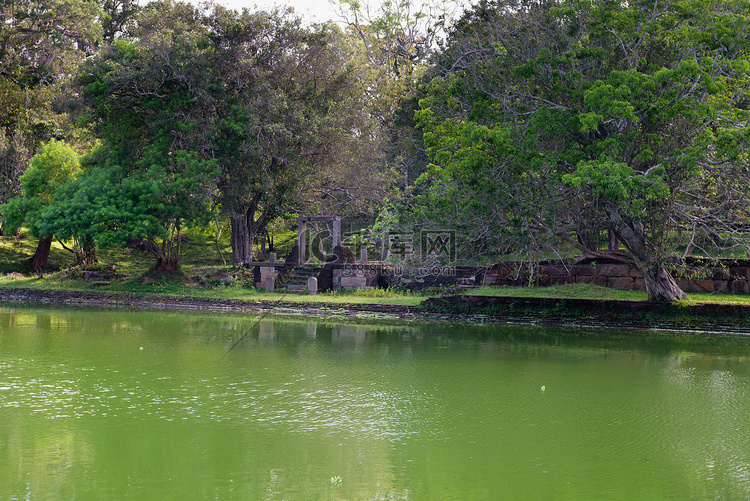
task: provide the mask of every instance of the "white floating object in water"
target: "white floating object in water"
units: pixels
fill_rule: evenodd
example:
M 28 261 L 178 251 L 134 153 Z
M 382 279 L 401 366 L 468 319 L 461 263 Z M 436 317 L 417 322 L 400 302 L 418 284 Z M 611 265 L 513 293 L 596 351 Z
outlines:
M 140 348 L 141 352 L 144 348 L 142 345 Z
M 544 385 L 542 386 L 541 387 L 541 391 L 544 392 L 546 388 Z

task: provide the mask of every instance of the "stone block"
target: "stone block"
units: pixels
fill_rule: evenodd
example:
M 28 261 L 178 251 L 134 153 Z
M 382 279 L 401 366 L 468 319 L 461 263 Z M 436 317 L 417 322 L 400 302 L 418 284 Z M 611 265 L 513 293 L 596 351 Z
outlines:
M 676 279 L 677 284 L 680 288 L 681 290 L 685 291 L 689 291 L 690 289 L 690 283 L 691 281 L 687 279 Z
M 633 278 L 641 278 L 644 276 L 643 275 L 637 268 L 631 267 L 630 268 L 629 276 Z
M 629 265 L 623 264 L 596 264 L 596 274 L 600 276 L 613 277 L 629 277 L 631 268 Z
M 275 272 L 268 268 L 262 268 L 261 271 L 260 275 L 260 279 L 261 283 L 265 283 L 266 278 L 273 278 L 275 281 L 278 277 L 278 273 Z M 268 270 L 269 271 L 264 271 L 264 270 Z
M 595 285 L 603 287 L 607 287 L 608 283 L 607 284 L 608 280 L 607 277 L 600 276 L 596 276 L 593 283 Z
M 577 275 L 576 278 L 576 283 L 581 283 L 590 284 L 594 283 L 596 277 L 592 275 Z
M 608 287 L 619 289 L 625 289 L 632 290 L 634 285 L 634 278 L 629 277 L 625 276 L 613 276 L 608 278 Z
M 348 289 L 355 289 L 367 286 L 367 277 L 350 276 L 348 277 L 341 277 L 340 282 L 340 287 Z
M 635 290 L 642 291 L 646 291 L 646 289 L 645 280 L 641 277 L 639 277 L 634 279 L 634 283 L 633 288 Z
M 542 266 L 540 270 L 542 274 L 544 274 L 554 279 L 558 277 L 567 277 L 571 275 L 569 266 L 568 268 L 562 265 L 546 265 Z
M 564 275 L 566 276 L 561 276 L 549 277 L 549 280 L 550 284 L 567 284 L 576 283 L 576 277 L 571 275 Z
M 264 287 L 266 292 L 274 292 L 275 278 L 271 276 L 267 276 L 263 281 Z
M 727 280 L 718 280 L 714 279 L 714 291 L 717 292 L 725 292 L 725 293 L 729 291 L 729 281 Z
M 746 294 L 750 293 L 750 288 L 748 285 L 748 281 L 744 280 L 734 280 L 730 282 L 730 292 L 733 294 Z
M 708 271 L 711 275 L 712 279 L 717 280 L 727 281 L 731 279 L 731 274 L 729 268 L 719 267 L 713 267 Z
M 728 270 L 730 270 L 731 278 L 734 280 L 746 280 L 750 278 L 750 268 L 744 267 L 733 267 Z
M 713 279 L 707 279 L 703 280 L 690 280 L 688 292 L 714 292 L 714 283 Z
M 595 266 L 589 265 L 573 265 L 570 270 L 571 274 L 576 275 L 592 276 L 596 274 Z
M 309 295 L 313 295 L 317 294 L 318 290 L 318 282 L 316 277 L 310 277 L 307 282 L 307 287 Z

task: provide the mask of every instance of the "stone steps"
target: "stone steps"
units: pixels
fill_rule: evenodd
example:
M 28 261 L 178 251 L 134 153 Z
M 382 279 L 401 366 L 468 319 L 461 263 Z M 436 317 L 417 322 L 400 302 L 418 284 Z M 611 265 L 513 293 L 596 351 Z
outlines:
M 317 278 L 322 267 L 303 265 L 304 266 L 295 267 L 290 274 L 279 280 L 279 284 L 277 286 L 293 292 L 304 292 L 307 286 L 309 278 L 313 277 Z

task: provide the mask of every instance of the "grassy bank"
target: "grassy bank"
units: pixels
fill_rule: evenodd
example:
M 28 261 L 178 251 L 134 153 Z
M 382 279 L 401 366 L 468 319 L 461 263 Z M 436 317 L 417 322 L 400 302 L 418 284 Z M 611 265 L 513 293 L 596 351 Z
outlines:
M 55 270 L 38 277 L 24 268 L 34 251 L 36 243 L 33 239 L 0 237 L 0 289 L 42 291 L 65 294 L 108 295 L 124 294 L 139 298 L 169 298 L 174 301 L 234 302 L 263 305 L 296 305 L 302 308 L 337 307 L 345 308 L 349 305 L 389 305 L 414 311 L 427 299 L 440 297 L 449 291 L 435 290 L 425 293 L 417 293 L 392 289 L 332 292 L 313 295 L 284 291 L 267 293 L 254 287 L 249 273 L 238 273 L 230 284 L 214 278 L 217 274 L 233 272 L 223 263 L 221 256 L 231 257 L 228 241 L 221 242 L 218 250 L 211 234 L 194 231 L 188 234 L 183 257 L 183 276 L 162 276 L 146 283 L 141 280 L 153 263 L 153 257 L 141 251 L 125 247 L 99 249 L 99 257 L 103 267 L 116 270 L 118 278 L 109 282 L 85 280 L 81 271 L 73 268 L 72 255 L 55 242 L 50 261 Z M 679 328 L 688 326 L 748 324 L 739 312 L 726 318 L 715 318 L 702 312 L 708 311 L 702 305 L 736 306 L 744 313 L 743 307 L 750 304 L 750 297 L 712 293 L 689 293 L 687 299 L 667 308 L 651 308 L 647 311 L 609 311 L 612 304 L 646 302 L 646 292 L 610 289 L 588 284 L 568 284 L 549 287 L 484 287 L 465 290 L 464 294 L 481 297 L 499 297 L 508 299 L 478 308 L 467 303 L 458 308 L 447 308 L 436 313 L 457 314 L 472 318 L 486 317 L 522 319 L 531 322 L 535 320 L 597 322 L 615 325 L 619 322 L 642 326 L 668 325 Z M 570 304 L 571 300 L 598 300 L 597 306 L 583 310 Z M 525 298 L 551 301 L 523 304 Z
M 647 295 L 645 291 L 624 290 L 606 288 L 589 284 L 565 284 L 546 287 L 483 287 L 471 290 L 470 294 L 474 295 L 531 298 L 532 297 L 566 299 L 594 299 L 624 301 L 647 301 Z M 733 295 L 721 293 L 692 292 L 687 294 L 687 299 L 676 302 L 677 305 L 687 306 L 706 303 L 715 304 L 727 304 L 750 305 L 750 295 Z
M 137 278 L 131 278 L 121 281 L 114 281 L 109 285 L 95 285 L 86 280 L 66 277 L 57 273 L 45 275 L 42 279 L 33 277 L 15 278 L 9 275 L 0 276 L 0 288 L 9 289 L 22 289 L 55 292 L 78 292 L 106 294 L 122 293 L 140 297 L 155 296 L 155 295 L 187 300 L 191 298 L 222 301 L 238 301 L 250 303 L 265 303 L 326 304 L 379 304 L 415 306 L 428 296 L 413 294 L 406 292 L 379 289 L 356 291 L 330 292 L 313 295 L 287 291 L 267 292 L 258 289 L 246 282 L 239 282 L 231 284 L 197 284 L 189 279 L 180 279 L 173 277 L 165 277 L 154 282 L 139 284 Z

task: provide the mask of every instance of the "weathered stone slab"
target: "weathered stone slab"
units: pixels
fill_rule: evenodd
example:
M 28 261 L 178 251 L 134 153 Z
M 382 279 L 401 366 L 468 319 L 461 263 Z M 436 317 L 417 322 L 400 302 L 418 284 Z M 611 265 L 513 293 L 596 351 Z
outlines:
M 570 267 L 571 274 L 576 275 L 594 276 L 596 273 L 595 267 L 591 265 L 575 265 Z
M 629 277 L 625 276 L 612 276 L 608 278 L 608 287 L 619 289 L 632 289 L 634 284 L 634 278 Z
M 596 276 L 594 281 L 594 285 L 595 285 L 603 287 L 607 287 L 608 280 L 607 277 L 600 276 Z
M 576 276 L 576 283 L 581 283 L 590 284 L 594 283 L 596 277 L 592 275 L 580 275 L 580 274 Z
M 549 277 L 550 284 L 567 284 L 576 283 L 576 277 L 572 275 L 564 275 L 566 276 L 561 276 Z
M 748 285 L 748 281 L 744 280 L 734 280 L 730 282 L 730 292 L 734 294 L 746 294 L 750 293 L 750 288 Z
M 318 283 L 317 278 L 313 277 L 310 277 L 307 282 L 307 284 L 308 294 L 313 295 L 317 294 L 318 290 Z
M 728 292 L 729 290 L 729 281 L 727 280 L 716 280 L 715 278 L 714 283 L 714 291 L 719 292 Z
M 646 287 L 644 278 L 640 277 L 638 277 L 634 279 L 634 283 L 633 288 L 634 290 L 645 291 L 646 291 Z
M 367 286 L 367 278 L 365 277 L 352 276 L 348 277 L 345 276 L 340 278 L 340 287 L 348 289 L 355 289 Z
M 267 276 L 263 281 L 265 291 L 268 292 L 273 292 L 274 290 L 275 281 L 274 277 L 270 276 Z
M 600 276 L 613 277 L 629 277 L 631 268 L 629 265 L 621 264 L 596 264 L 596 274 Z
M 690 279 L 687 292 L 714 292 L 714 279 L 706 279 L 704 280 L 691 280 Z
M 711 277 L 715 280 L 721 280 L 726 281 L 731 279 L 731 274 L 729 268 L 719 267 L 714 267 L 710 269 Z
M 275 280 L 278 278 L 278 273 L 273 272 L 269 271 L 267 272 L 261 271 L 260 276 L 260 283 L 265 284 L 267 278 L 271 278 Z
M 641 278 L 644 276 L 643 275 L 637 268 L 631 267 L 630 268 L 629 276 L 633 278 Z
M 541 267 L 541 273 L 545 274 L 551 278 L 562 277 L 566 277 L 571 276 L 570 269 L 562 265 L 548 265 Z

